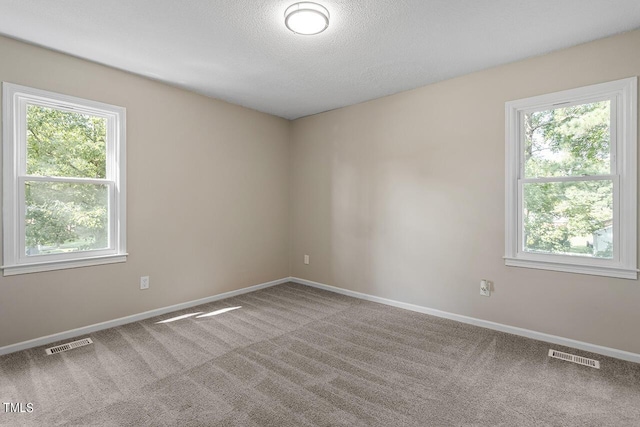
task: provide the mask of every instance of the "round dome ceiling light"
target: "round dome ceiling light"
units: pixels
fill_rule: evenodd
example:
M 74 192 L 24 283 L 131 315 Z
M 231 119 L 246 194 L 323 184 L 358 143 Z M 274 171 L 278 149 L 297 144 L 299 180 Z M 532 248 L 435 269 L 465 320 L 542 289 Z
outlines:
M 329 13 L 327 9 L 320 4 L 309 2 L 299 2 L 288 7 L 285 12 L 285 24 L 288 29 L 297 34 L 306 35 L 314 35 L 322 32 L 329 26 Z

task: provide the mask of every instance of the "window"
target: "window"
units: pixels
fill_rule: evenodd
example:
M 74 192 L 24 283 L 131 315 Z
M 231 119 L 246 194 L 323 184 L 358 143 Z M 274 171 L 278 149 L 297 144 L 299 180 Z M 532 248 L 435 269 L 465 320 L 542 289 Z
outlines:
M 3 275 L 9 275 L 126 261 L 125 184 L 125 112 L 124 108 L 7 83 L 3 83 Z
M 506 103 L 506 265 L 633 279 L 637 279 L 636 253 L 637 225 L 636 206 L 637 192 L 637 81 L 636 77 Z

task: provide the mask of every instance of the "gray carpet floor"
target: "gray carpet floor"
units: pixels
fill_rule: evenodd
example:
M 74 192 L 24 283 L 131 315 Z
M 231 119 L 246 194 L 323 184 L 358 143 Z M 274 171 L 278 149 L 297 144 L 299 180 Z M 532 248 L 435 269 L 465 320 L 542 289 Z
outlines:
M 263 426 L 640 426 L 640 365 L 555 346 L 550 347 L 598 359 L 603 364 L 600 370 L 548 358 L 549 344 L 289 283 L 146 320 L 90 334 L 95 344 L 46 357 L 44 346 L 0 357 L 0 402 L 33 402 L 33 413 L 5 413 L 0 405 L 0 425 Z M 161 320 L 200 311 L 204 314 L 231 307 L 242 307 L 202 319 L 194 316 L 160 325 Z

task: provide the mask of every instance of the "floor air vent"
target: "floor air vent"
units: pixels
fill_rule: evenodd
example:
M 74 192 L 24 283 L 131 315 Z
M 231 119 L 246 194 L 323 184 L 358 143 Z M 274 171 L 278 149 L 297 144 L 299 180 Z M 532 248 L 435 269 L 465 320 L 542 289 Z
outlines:
M 73 349 L 79 347 L 85 346 L 94 343 L 90 338 L 83 338 L 85 339 L 78 340 L 73 342 L 67 343 L 46 349 L 46 354 L 49 355 L 55 354 Z
M 548 354 L 550 357 L 572 362 L 578 364 L 595 368 L 600 370 L 600 365 L 599 361 L 579 356 L 550 349 Z

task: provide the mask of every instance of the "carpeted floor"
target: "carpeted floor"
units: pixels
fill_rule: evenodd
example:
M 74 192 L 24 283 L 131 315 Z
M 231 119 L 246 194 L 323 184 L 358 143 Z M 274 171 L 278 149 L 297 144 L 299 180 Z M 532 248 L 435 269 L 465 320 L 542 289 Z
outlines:
M 603 365 L 600 370 L 548 358 L 549 344 L 360 300 L 296 284 L 286 284 L 88 335 L 95 344 L 47 357 L 42 347 L 0 357 L 0 402 L 33 402 L 33 413 L 6 413 L 0 404 L 0 425 L 13 425 L 293 426 L 640 426 L 640 365 L 554 346 L 551 347 L 599 359 Z M 160 325 L 155 322 L 200 311 L 204 314 L 231 307 L 242 307 L 207 317 L 190 317 Z

